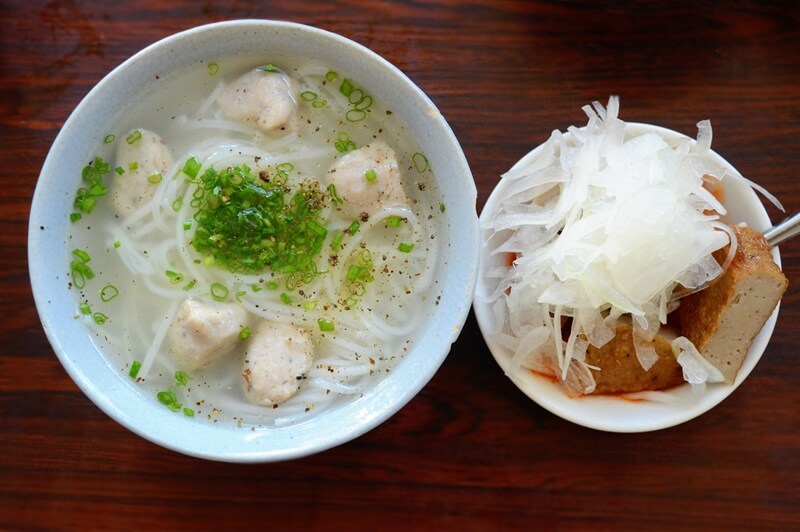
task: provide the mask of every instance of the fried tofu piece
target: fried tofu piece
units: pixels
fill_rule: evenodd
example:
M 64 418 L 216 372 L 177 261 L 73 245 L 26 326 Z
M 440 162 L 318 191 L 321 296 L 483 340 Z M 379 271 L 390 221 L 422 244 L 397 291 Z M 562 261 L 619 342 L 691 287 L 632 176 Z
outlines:
M 720 371 L 728 384 L 733 383 L 751 345 L 787 289 L 789 282 L 773 259 L 770 246 L 762 234 L 745 226 L 733 226 L 738 243 L 735 255 L 728 269 L 707 288 L 683 298 L 676 313 L 682 334 L 694 344 L 707 361 Z M 729 245 L 713 254 L 720 265 L 727 256 Z
M 585 363 L 600 368 L 600 370 L 591 370 L 596 384 L 593 394 L 614 393 L 629 393 L 650 390 L 659 390 L 672 387 L 684 383 L 682 370 L 673 353 L 670 342 L 675 337 L 668 328 L 664 327 L 654 339 L 653 345 L 659 358 L 649 370 L 645 371 L 637 358 L 633 342 L 633 327 L 630 320 L 621 320 L 616 323 L 614 338 L 601 347 L 589 346 L 586 353 Z

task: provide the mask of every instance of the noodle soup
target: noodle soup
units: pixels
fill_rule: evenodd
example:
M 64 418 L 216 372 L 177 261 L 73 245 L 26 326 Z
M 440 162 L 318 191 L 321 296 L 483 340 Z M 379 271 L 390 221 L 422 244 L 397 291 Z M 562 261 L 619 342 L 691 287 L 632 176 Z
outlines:
M 379 382 L 402 359 L 438 304 L 444 205 L 426 155 L 390 110 L 343 72 L 298 59 L 264 62 L 264 58 L 247 56 L 197 64 L 158 80 L 156 89 L 137 98 L 123 116 L 109 124 L 108 132 L 87 169 L 68 231 L 68 250 L 76 312 L 109 362 L 145 393 L 180 415 L 240 426 L 282 426 L 299 422 L 358 397 Z M 289 397 L 253 401 L 251 374 L 255 350 L 277 344 L 272 338 L 258 340 L 262 330 L 290 326 L 310 340 L 311 363 L 292 374 Z M 247 86 L 236 86 L 248 75 L 270 80 L 288 95 L 289 111 L 268 124 L 260 117 L 250 120 L 226 109 L 225 94 L 240 103 L 250 97 Z M 226 347 L 215 347 L 214 323 L 184 314 L 189 303 L 232 316 Z M 187 322 L 195 323 L 181 334 L 197 333 L 197 318 L 205 325 L 199 342 L 187 348 L 177 329 Z M 214 348 L 226 351 L 220 356 L 188 365 L 185 357 Z M 131 193 L 123 188 L 135 174 L 141 185 Z M 149 141 L 158 155 L 138 149 Z M 367 199 L 354 199 L 364 189 Z

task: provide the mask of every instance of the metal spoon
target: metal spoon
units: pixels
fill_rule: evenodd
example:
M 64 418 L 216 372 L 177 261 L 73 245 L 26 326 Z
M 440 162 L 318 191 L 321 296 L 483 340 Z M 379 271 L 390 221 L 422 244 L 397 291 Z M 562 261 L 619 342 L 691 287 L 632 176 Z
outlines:
M 773 247 L 795 236 L 800 233 L 800 211 L 788 217 L 779 223 L 764 231 L 764 235 L 768 243 Z

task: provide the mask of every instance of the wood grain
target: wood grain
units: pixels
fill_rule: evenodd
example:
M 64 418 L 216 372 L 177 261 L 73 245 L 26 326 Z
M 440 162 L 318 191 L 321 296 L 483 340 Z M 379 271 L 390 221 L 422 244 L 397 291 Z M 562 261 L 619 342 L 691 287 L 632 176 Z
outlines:
M 609 434 L 582 428 L 553 416 L 527 399 L 504 377 L 489 354 L 471 314 L 442 369 L 415 399 L 387 422 L 359 439 L 324 453 L 282 464 L 225 465 L 182 456 L 144 441 L 107 417 L 76 388 L 53 354 L 36 315 L 27 275 L 27 219 L 34 186 L 50 145 L 74 106 L 106 73 L 141 48 L 179 30 L 214 21 L 238 18 L 272 18 L 301 22 L 334 31 L 368 46 L 405 71 L 437 104 L 461 142 L 479 189 L 479 212 L 502 172 L 555 129 L 582 122 L 581 105 L 620 94 L 623 120 L 655 123 L 693 135 L 697 120 L 712 119 L 715 150 L 780 197 L 789 213 L 800 209 L 800 11 L 794 2 L 554 2 L 476 1 L 302 2 L 121 0 L 116 2 L 5 0 L 0 6 L 0 273 L 0 529 L 220 529 L 236 528 L 373 529 L 519 529 L 545 526 L 570 529 L 713 528 L 800 528 L 800 290 L 800 246 L 794 241 L 782 246 L 783 268 L 791 282 L 771 344 L 752 376 L 723 404 L 699 418 L 669 430 L 637 435 Z M 769 206 L 773 220 L 783 215 Z

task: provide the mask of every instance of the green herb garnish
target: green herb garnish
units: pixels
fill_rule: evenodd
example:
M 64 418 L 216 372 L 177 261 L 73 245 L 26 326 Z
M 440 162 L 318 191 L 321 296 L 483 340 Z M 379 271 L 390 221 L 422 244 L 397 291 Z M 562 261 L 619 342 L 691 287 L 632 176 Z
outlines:
M 103 182 L 103 176 L 111 171 L 111 166 L 100 157 L 96 157 L 93 161 L 84 167 L 82 171 L 82 176 L 85 186 L 78 188 L 74 202 L 74 206 L 79 212 L 73 214 L 87 213 L 91 213 L 97 203 L 97 198 L 107 194 L 107 187 Z M 73 222 L 78 221 L 82 217 L 70 216 Z
M 186 161 L 182 169 L 183 173 L 192 178 L 196 178 L 198 174 L 201 167 L 201 164 L 198 159 L 194 156 L 192 156 Z
M 74 258 L 70 263 L 71 274 L 74 286 L 80 289 L 84 288 L 86 281 L 94 278 L 94 272 L 88 264 L 91 259 L 88 253 L 80 249 L 73 250 Z
M 186 386 L 191 378 L 189 375 L 182 371 L 178 370 L 174 374 L 175 381 L 177 386 Z
M 131 133 L 126 137 L 126 142 L 129 144 L 133 144 L 138 141 L 142 138 L 142 131 L 137 129 Z
M 337 139 L 334 144 L 335 149 L 340 153 L 344 154 L 357 149 L 357 145 L 355 143 L 350 137 L 348 133 L 344 132 L 339 132 L 337 135 Z
M 113 285 L 109 284 L 102 288 L 100 292 L 100 297 L 103 302 L 107 302 L 113 299 L 119 295 L 119 290 Z
M 213 299 L 217 301 L 221 302 L 225 301 L 227 297 L 229 292 L 228 288 L 220 283 L 216 282 L 211 285 L 210 289 L 210 293 Z
M 200 178 L 191 203 L 197 210 L 194 216 L 196 227 L 192 244 L 197 251 L 213 258 L 213 262 L 233 272 L 259 273 L 268 268 L 276 272 L 290 274 L 294 272 L 317 274 L 315 259 L 320 252 L 327 233 L 327 221 L 320 216 L 327 197 L 316 181 L 307 181 L 294 188 L 286 184 L 289 173 L 294 167 L 291 163 L 284 163 L 275 167 L 270 182 L 257 178 L 245 164 L 219 171 L 209 167 Z

